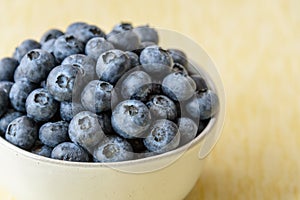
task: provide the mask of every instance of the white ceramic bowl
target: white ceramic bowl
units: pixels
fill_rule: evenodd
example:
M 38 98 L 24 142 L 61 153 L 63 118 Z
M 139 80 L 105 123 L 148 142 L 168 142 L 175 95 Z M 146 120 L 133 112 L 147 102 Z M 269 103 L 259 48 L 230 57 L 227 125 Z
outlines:
M 220 134 L 224 120 L 225 106 L 225 98 L 223 86 L 218 73 L 212 61 L 201 47 L 185 36 L 173 31 L 158 29 L 160 38 L 160 45 L 164 48 L 178 48 L 183 50 L 193 62 L 202 67 L 196 69 L 207 77 L 209 84 L 218 95 L 220 103 L 220 108 L 218 113 L 215 117 L 211 119 L 205 130 L 190 143 L 180 148 L 164 154 L 138 160 L 113 163 L 80 163 L 55 160 L 35 155 L 20 149 L 0 138 L 0 156 L 1 160 L 0 169 L 0 186 L 1 190 L 7 191 L 13 195 L 16 200 L 70 200 L 134 200 L 182 200 L 189 192 L 193 187 L 200 175 L 205 159 L 215 144 Z

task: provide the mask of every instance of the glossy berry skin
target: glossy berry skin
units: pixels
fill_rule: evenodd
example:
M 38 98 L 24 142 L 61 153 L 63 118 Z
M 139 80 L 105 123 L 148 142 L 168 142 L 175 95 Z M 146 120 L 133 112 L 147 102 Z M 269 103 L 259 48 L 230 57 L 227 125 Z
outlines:
M 50 146 L 39 144 L 41 145 L 35 145 L 31 150 L 32 153 L 42 156 L 50 158 L 51 157 L 51 153 L 53 149 L 54 148 L 48 147 Z
M 26 79 L 21 79 L 17 81 L 16 81 L 11 88 L 9 95 L 10 100 L 11 104 L 15 110 L 22 112 L 25 112 L 26 110 L 25 104 L 28 96 L 33 90 L 37 88 L 37 85 L 34 84 L 30 82 Z
M 54 148 L 51 153 L 51 158 L 60 160 L 76 162 L 88 162 L 89 160 L 89 154 L 82 148 L 78 145 L 71 142 L 63 142 L 65 143 L 61 143 Z
M 6 114 L 7 108 L 8 110 L 9 100 L 8 95 L 4 90 L 0 90 L 0 118 L 5 112 Z
M 111 123 L 114 130 L 117 133 L 121 136 L 125 138 L 134 138 L 142 136 L 146 130 L 147 130 L 150 125 L 151 120 L 151 116 L 150 112 L 146 106 L 146 105 L 139 101 L 135 100 L 126 100 L 121 102 L 114 108 L 114 109 L 112 113 Z
M 72 23 L 68 26 L 66 30 L 66 34 L 72 34 L 78 30 L 83 28 L 84 27 L 88 25 L 87 23 L 83 22 L 76 22 Z
M 26 101 L 26 111 L 28 116 L 37 121 L 47 121 L 51 119 L 55 114 L 58 108 L 59 104 L 47 90 L 48 89 L 40 88 L 31 92 L 28 97 Z
M 22 77 L 24 77 L 31 82 L 35 83 L 37 84 L 46 79 L 49 73 L 55 66 L 55 60 L 53 56 L 49 53 L 46 51 L 40 49 L 36 49 L 28 52 L 22 59 L 18 68 L 18 69 L 22 75 Z
M 141 52 L 140 57 L 140 62 L 143 68 L 149 73 L 163 73 L 170 68 L 171 68 L 173 62 L 171 57 L 168 53 L 168 52 L 157 46 L 150 46 L 148 47 L 147 47 Z
M 158 120 L 152 125 L 151 126 L 149 130 L 149 134 L 147 136 L 144 140 L 144 144 L 147 149 L 152 152 L 162 153 L 165 152 L 175 149 L 179 144 L 180 140 L 180 133 L 179 133 L 177 125 L 173 122 L 165 119 L 160 119 L 162 120 Z
M 39 132 L 39 138 L 42 143 L 50 147 L 54 147 L 58 145 L 60 143 L 69 141 L 68 130 L 69 123 L 68 123 L 64 121 L 60 121 L 56 122 L 50 122 L 46 123 L 40 127 Z
M 6 57 L 0 60 L 0 81 L 13 81 L 14 74 L 15 70 L 17 67 L 19 63 L 18 62 L 16 59 Z
M 146 105 L 149 109 L 151 113 L 152 117 L 152 119 L 162 119 L 175 120 L 175 119 L 177 116 L 177 109 L 175 104 L 172 100 L 167 97 L 163 95 L 153 95 L 150 100 L 146 103 Z
M 92 149 L 101 141 L 104 136 L 104 133 L 98 120 L 98 119 L 97 115 L 91 112 L 87 111 L 83 111 L 74 116 L 69 125 L 69 136 L 72 142 L 73 142 L 85 148 L 85 149 L 90 151 Z
M 42 44 L 41 49 L 50 53 L 53 55 L 54 55 L 54 46 L 56 39 L 51 39 L 47 41 Z M 56 59 L 55 57 L 56 64 L 57 63 L 59 63 Z
M 108 82 L 112 84 L 116 83 L 121 76 L 130 68 L 130 62 L 129 58 L 126 53 L 120 50 L 111 50 L 101 54 L 97 62 L 96 67 L 96 72 L 100 80 Z
M 174 100 L 181 101 L 187 100 L 188 99 L 192 97 L 196 89 L 196 85 L 193 79 L 187 75 L 181 72 L 175 72 L 170 74 L 163 79 L 162 86 L 163 92 L 169 97 Z
M 186 55 L 182 50 L 176 49 L 168 49 L 167 52 L 169 53 L 172 58 L 174 63 L 177 63 L 185 67 L 189 66 L 188 65 L 188 60 Z
M 133 32 L 137 34 L 141 42 L 153 42 L 154 44 L 158 44 L 159 38 L 157 31 L 153 28 L 152 28 L 147 25 L 143 26 L 134 27 Z
M 23 41 L 16 49 L 13 55 L 13 58 L 17 60 L 19 63 L 25 54 L 26 55 L 30 50 L 36 49 L 40 49 L 41 48 L 41 44 L 40 43 L 36 41 L 31 39 L 26 39 L 28 40 Z
M 139 57 L 136 53 L 129 51 L 124 52 L 128 55 L 130 61 L 130 65 L 132 69 L 133 68 L 136 67 L 140 65 L 139 58 Z
M 180 146 L 184 145 L 191 141 L 196 137 L 198 128 L 197 124 L 191 119 L 186 117 L 183 117 L 178 119 L 178 124 L 180 135 Z
M 144 85 L 138 88 L 135 93 L 131 96 L 131 99 L 139 100 L 145 102 L 147 102 L 149 99 L 151 95 L 160 94 L 162 93 L 161 84 L 155 83 L 149 83 L 151 84 Z
M 60 114 L 61 118 L 65 121 L 70 122 L 75 115 L 84 110 L 83 106 L 81 104 L 74 102 L 70 102 L 62 101 L 60 105 Z
M 8 95 L 10 92 L 11 88 L 14 83 L 15 82 L 5 81 L 0 81 L 0 90 L 1 90 L 7 93 Z
M 156 46 L 158 45 L 152 42 L 144 41 L 146 42 L 141 42 L 140 47 L 142 49 L 152 46 Z
M 124 32 L 130 30 L 134 29 L 133 28 L 132 24 L 127 22 L 122 22 L 120 23 L 115 25 L 112 30 L 108 35 L 108 36 L 119 33 Z
M 23 115 L 25 115 L 20 112 L 18 112 L 13 109 L 9 109 L 0 119 L 0 136 L 4 136 L 5 133 L 8 125 L 15 119 Z
M 62 61 L 61 65 L 72 65 L 81 69 L 82 69 L 82 78 L 87 81 L 93 80 L 97 78 L 95 70 L 96 65 L 96 61 L 90 57 L 86 55 L 82 54 L 74 54 L 67 57 Z
M 54 47 L 53 46 L 54 50 L 53 53 L 57 61 L 60 62 L 67 57 L 74 54 L 79 54 L 83 52 L 84 50 L 84 44 L 74 36 L 72 35 L 62 35 L 55 40 Z
M 123 31 L 117 32 L 112 32 L 108 35 L 107 36 L 107 41 L 108 41 L 113 44 L 113 46 L 117 49 L 124 51 L 131 51 L 139 48 L 140 46 L 140 40 L 136 33 L 135 33 L 131 30 L 127 30 Z
M 75 82 L 78 77 L 79 79 L 82 73 L 81 71 L 78 67 L 71 65 L 62 65 L 55 67 L 49 74 L 47 80 L 47 88 L 49 92 L 54 98 L 56 100 L 61 102 L 62 101 L 71 101 L 72 97 L 73 90 L 75 86 Z
M 151 84 L 152 83 L 152 79 L 151 78 L 146 72 L 142 71 L 134 71 L 132 72 L 126 76 L 126 77 L 123 81 L 121 87 L 122 87 L 121 92 L 122 95 L 124 99 L 129 99 L 140 90 L 138 89 L 142 87 L 145 85 Z
M 218 97 L 215 92 L 212 91 L 212 90 L 208 90 L 205 92 L 197 92 L 194 99 L 193 97 L 186 105 L 186 109 L 191 116 L 195 118 L 200 118 L 200 120 L 208 119 L 215 115 L 217 112 L 219 108 L 219 101 Z
M 37 138 L 38 134 L 38 127 L 34 120 L 26 116 L 22 116 L 13 120 L 8 126 L 5 135 L 5 139 L 11 143 L 23 149 L 29 150 L 34 144 Z
M 115 162 L 129 160 L 133 159 L 133 150 L 130 144 L 125 140 L 120 137 L 116 136 L 107 136 L 95 149 L 93 152 L 94 160 L 97 162 Z
M 114 86 L 109 83 L 104 81 L 94 80 L 90 82 L 89 82 L 84 89 L 81 94 L 81 102 L 84 108 L 92 112 L 97 114 L 101 112 L 110 110 L 111 108 L 111 98 L 113 87 Z
M 87 25 L 83 25 L 74 30 L 72 34 L 79 40 L 85 44 L 91 39 L 95 37 L 105 37 L 105 33 L 98 27 L 94 25 L 85 24 Z
M 101 54 L 109 50 L 113 50 L 114 48 L 113 44 L 107 41 L 105 38 L 101 37 L 93 37 L 95 38 L 90 39 L 87 43 L 85 47 L 85 54 L 91 57 L 95 60 L 97 61 L 97 60 Z
M 50 40 L 54 39 L 54 40 L 63 35 L 65 34 L 60 30 L 56 29 L 51 29 L 47 31 L 42 35 L 42 36 L 40 40 L 40 42 L 42 45 Z
M 205 79 L 200 75 L 196 74 L 195 75 L 191 75 L 191 78 L 195 81 L 196 85 L 196 91 L 203 92 L 207 91 L 209 89 Z

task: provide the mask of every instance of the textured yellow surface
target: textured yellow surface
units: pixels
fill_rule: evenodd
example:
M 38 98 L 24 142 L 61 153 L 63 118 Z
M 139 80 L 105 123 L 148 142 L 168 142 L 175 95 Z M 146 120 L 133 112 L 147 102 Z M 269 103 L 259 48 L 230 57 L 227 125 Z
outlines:
M 0 0 L 0 57 L 11 55 L 15 46 L 26 38 L 38 39 L 44 31 L 50 27 L 57 27 L 63 29 L 69 23 L 77 20 L 90 22 L 101 26 L 104 30 L 109 31 L 113 24 L 123 21 L 131 21 L 136 25 L 148 23 L 160 27 L 173 29 L 189 36 L 204 47 L 216 63 L 223 78 L 227 96 L 227 115 L 223 133 L 206 166 L 200 179 L 186 199 L 191 200 L 203 199 L 207 200 L 258 199 L 300 199 L 300 82 L 299 78 L 300 74 L 300 1 L 270 0 L 242 0 L 207 1 L 187 0 L 144 1 L 140 0 L 116 1 L 71 1 L 59 0 L 45 1 L 23 0 Z M 0 200 L 9 200 L 9 196 L 0 191 Z

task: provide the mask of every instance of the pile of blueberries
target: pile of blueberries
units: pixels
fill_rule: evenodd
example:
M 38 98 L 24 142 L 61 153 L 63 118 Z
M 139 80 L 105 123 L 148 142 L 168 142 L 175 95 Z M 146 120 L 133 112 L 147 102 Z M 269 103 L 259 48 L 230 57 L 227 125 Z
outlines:
M 105 34 L 99 27 L 81 22 L 76 22 L 69 25 L 65 32 L 55 29 L 51 29 L 44 33 L 39 42 L 29 39 L 22 42 L 16 49 L 12 57 L 0 59 L 0 140 L 4 139 L 18 147 L 38 155 L 61 160 L 81 162 L 112 162 L 139 159 L 167 152 L 187 144 L 203 131 L 211 118 L 219 111 L 219 101 L 215 92 L 208 86 L 206 78 L 201 74 L 191 70 L 192 66 L 185 53 L 178 49 L 164 49 L 158 46 L 159 37 L 157 31 L 148 25 L 134 27 L 129 23 L 121 23 L 114 26 L 111 32 Z

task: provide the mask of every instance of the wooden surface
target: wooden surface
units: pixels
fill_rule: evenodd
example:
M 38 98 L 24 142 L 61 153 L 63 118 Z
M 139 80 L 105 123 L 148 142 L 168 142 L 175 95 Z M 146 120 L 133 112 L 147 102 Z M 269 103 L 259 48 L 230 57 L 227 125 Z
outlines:
M 0 0 L 0 57 L 11 55 L 15 47 L 25 38 L 39 39 L 43 32 L 50 27 L 55 27 L 63 29 L 71 22 L 78 20 L 96 24 L 102 27 L 105 31 L 109 31 L 113 25 L 121 21 L 131 21 L 136 25 L 148 23 L 155 26 L 173 29 L 189 36 L 204 47 L 216 63 L 223 78 L 227 97 L 227 115 L 223 133 L 206 166 L 200 179 L 186 199 L 191 200 L 273 199 L 300 199 L 300 67 L 300 13 L 300 0 L 268 0 L 226 0 L 222 1 L 214 0 L 210 1 L 184 0 L 144 1 L 140 0 L 116 1 L 96 1 L 88 0 L 84 1 L 62 0 L 41 1 L 27 0 Z M 8 200 L 9 196 L 0 191 L 0 200 Z

